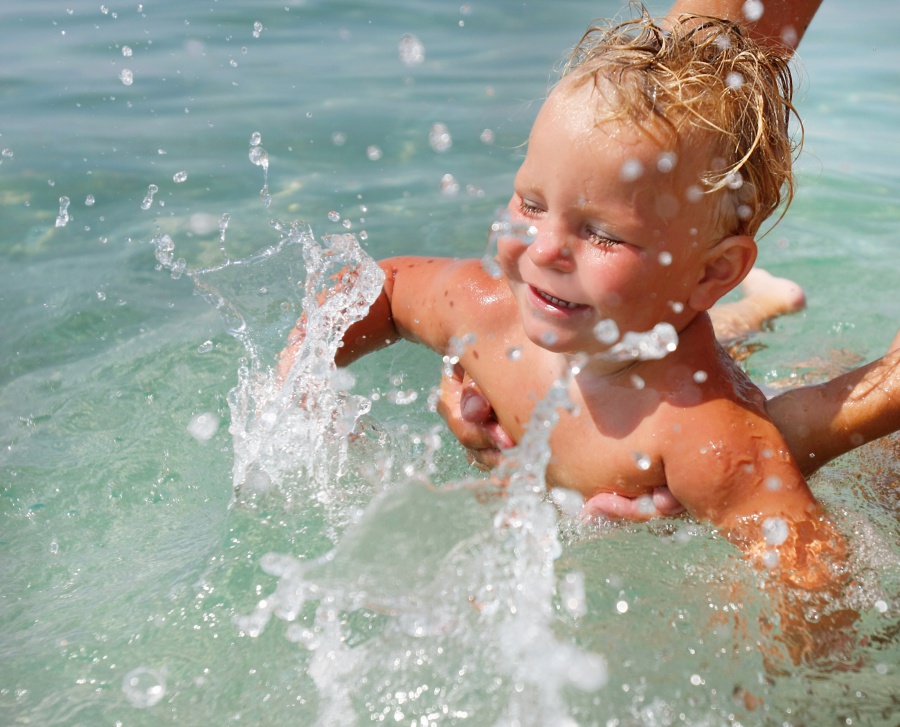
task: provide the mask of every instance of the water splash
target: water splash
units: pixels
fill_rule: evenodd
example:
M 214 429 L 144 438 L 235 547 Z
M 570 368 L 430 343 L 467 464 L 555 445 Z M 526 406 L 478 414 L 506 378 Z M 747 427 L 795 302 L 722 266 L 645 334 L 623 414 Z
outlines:
M 535 239 L 537 232 L 537 228 L 524 222 L 513 220 L 508 209 L 498 209 L 495 213 L 495 218 L 491 225 L 486 250 L 482 258 L 482 268 L 495 279 L 500 279 L 502 272 L 497 258 L 499 239 L 506 237 L 510 237 L 525 245 L 531 244 Z

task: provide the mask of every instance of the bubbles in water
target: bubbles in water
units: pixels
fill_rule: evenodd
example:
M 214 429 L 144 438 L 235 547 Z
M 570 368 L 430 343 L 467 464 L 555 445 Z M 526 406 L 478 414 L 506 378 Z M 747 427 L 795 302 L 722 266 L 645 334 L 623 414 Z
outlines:
M 632 453 L 632 457 L 636 465 L 640 470 L 645 471 L 649 470 L 651 463 L 649 456 L 643 453 L 639 452 Z
M 154 184 L 150 184 L 148 187 L 148 190 L 141 204 L 142 210 L 149 210 L 152 204 L 154 199 L 154 195 L 159 191 L 158 186 Z
M 253 38 L 259 38 L 263 29 L 263 24 L 258 21 L 253 24 Z
M 187 427 L 189 434 L 198 441 L 205 442 L 213 438 L 219 428 L 220 420 L 216 414 L 211 412 L 204 412 L 193 417 Z
M 340 214 L 336 211 L 333 210 L 328 213 L 328 219 L 332 222 L 339 222 L 340 220 Z
M 452 174 L 447 173 L 442 176 L 440 186 L 440 195 L 447 197 L 454 197 L 458 195 L 460 190 L 460 185 Z
M 140 709 L 152 707 L 162 700 L 166 693 L 166 684 L 164 674 L 160 671 L 144 667 L 139 667 L 125 674 L 122 684 L 122 690 L 129 702 L 135 707 Z
M 123 84 L 127 86 L 132 86 L 134 79 L 133 72 L 128 69 L 122 69 L 119 74 L 119 79 Z
M 663 152 L 658 156 L 657 163 L 658 172 L 665 173 L 671 172 L 675 167 L 677 159 L 677 155 L 672 152 Z
M 727 87 L 737 90 L 743 86 L 744 80 L 743 75 L 738 72 L 731 72 L 727 74 L 725 81 Z
M 599 342 L 610 345 L 614 344 L 619 338 L 619 331 L 618 326 L 614 320 L 610 319 L 605 319 L 597 323 L 593 329 L 593 333 L 595 337 Z
M 786 521 L 779 517 L 771 517 L 764 520 L 762 524 L 762 530 L 765 541 L 769 546 L 777 546 L 782 544 L 787 540 L 789 533 L 789 527 Z
M 484 129 L 480 135 L 480 139 L 482 143 L 489 145 L 493 144 L 495 140 L 495 135 L 492 129 Z
M 759 0 L 746 0 L 742 7 L 742 13 L 746 20 L 752 22 L 758 21 L 762 17 L 764 10 L 764 4 Z
M 94 196 L 89 194 L 86 197 L 84 205 L 90 207 L 95 204 L 95 200 Z
M 182 183 L 186 181 L 188 177 L 187 171 L 178 171 L 173 176 L 173 181 L 176 183 Z
M 132 48 L 126 45 L 122 47 L 121 52 L 124 57 L 132 57 L 133 53 Z
M 443 153 L 449 150 L 452 145 L 452 137 L 446 125 L 438 122 L 433 124 L 429 133 L 429 142 L 433 150 L 439 153 Z
M 378 161 L 382 158 L 383 154 L 382 150 L 376 145 L 369 145 L 366 150 L 367 158 L 371 161 Z
M 663 266 L 667 266 L 671 265 L 673 259 L 671 252 L 664 251 L 659 253 L 658 258 L 659 263 Z
M 70 204 L 69 198 L 65 196 L 59 197 L 59 210 L 55 225 L 57 227 L 65 227 L 71 219 L 68 213 L 68 208 Z
M 401 62 L 408 67 L 412 67 L 422 64 L 425 58 L 425 48 L 421 41 L 415 36 L 411 34 L 407 34 L 403 36 L 398 45 L 398 55 Z
M 622 165 L 620 172 L 620 178 L 625 182 L 631 182 L 636 180 L 641 177 L 644 171 L 643 165 L 638 159 L 627 159 Z

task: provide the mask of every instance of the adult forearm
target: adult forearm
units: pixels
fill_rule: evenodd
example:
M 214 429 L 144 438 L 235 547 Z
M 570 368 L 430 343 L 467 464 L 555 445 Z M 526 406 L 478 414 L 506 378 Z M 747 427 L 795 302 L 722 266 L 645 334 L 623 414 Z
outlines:
M 763 42 L 784 46 L 792 50 L 798 45 L 823 0 L 749 0 L 676 0 L 669 13 L 669 17 L 674 19 L 681 14 L 691 14 L 712 16 L 737 22 L 748 30 L 754 37 Z

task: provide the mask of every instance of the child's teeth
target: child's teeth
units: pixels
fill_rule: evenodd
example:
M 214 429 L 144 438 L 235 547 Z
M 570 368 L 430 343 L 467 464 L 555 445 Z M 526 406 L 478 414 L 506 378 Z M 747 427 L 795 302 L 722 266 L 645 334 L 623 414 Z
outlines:
M 555 305 L 561 307 L 566 307 L 572 309 L 576 308 L 578 304 L 562 300 L 548 294 L 541 292 L 541 296 Z

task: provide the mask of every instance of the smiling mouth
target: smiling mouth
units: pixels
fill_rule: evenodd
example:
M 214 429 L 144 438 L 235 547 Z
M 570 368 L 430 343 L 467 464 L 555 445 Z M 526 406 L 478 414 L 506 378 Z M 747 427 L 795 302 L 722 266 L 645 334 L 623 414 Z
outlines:
M 551 295 L 532 286 L 533 292 L 542 300 L 549 303 L 555 307 L 570 310 L 587 307 L 580 304 L 564 300 Z

